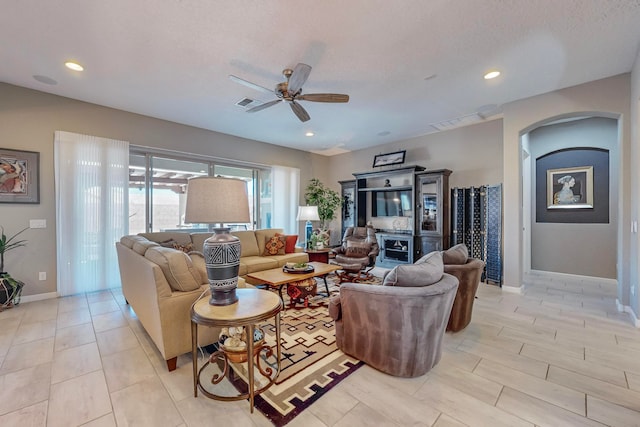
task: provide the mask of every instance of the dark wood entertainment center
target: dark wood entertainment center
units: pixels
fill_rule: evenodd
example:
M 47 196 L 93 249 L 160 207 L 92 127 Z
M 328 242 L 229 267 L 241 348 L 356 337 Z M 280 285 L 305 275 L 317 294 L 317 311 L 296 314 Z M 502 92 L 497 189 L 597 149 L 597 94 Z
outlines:
M 376 264 L 385 267 L 390 267 L 404 263 L 412 263 L 423 255 L 432 251 L 447 249 L 449 245 L 449 185 L 448 178 L 451 173 L 448 169 L 426 171 L 423 166 L 408 166 L 399 168 L 381 171 L 354 173 L 355 180 L 341 181 L 343 200 L 350 199 L 342 214 L 343 233 L 347 223 L 363 227 L 370 221 L 375 228 L 380 248 L 380 253 Z

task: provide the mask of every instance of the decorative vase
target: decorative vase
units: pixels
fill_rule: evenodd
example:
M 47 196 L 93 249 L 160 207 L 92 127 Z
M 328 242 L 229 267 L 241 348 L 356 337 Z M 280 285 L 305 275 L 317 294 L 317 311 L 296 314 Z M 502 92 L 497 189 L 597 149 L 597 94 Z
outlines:
M 228 233 L 230 228 L 215 228 L 214 233 L 211 237 L 205 240 L 203 250 L 206 266 L 207 274 L 211 292 L 211 297 L 209 301 L 210 305 L 223 306 L 232 304 L 238 301 L 236 292 L 238 277 L 241 249 L 240 239 Z
M 0 312 L 4 309 L 12 307 L 19 304 L 24 283 L 12 278 L 7 272 L 0 272 Z
M 330 230 L 323 229 L 319 229 L 317 234 L 320 242 L 323 246 L 321 247 L 329 247 L 330 245 Z

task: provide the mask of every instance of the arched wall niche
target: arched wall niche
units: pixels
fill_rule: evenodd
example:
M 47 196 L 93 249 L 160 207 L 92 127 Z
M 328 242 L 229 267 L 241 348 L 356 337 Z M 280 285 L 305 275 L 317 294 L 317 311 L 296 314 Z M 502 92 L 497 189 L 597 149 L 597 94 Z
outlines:
M 622 208 L 621 197 L 622 170 L 620 157 L 622 140 L 620 114 L 595 111 L 581 111 L 552 116 L 529 125 L 520 132 L 520 140 L 522 180 L 522 217 L 523 221 L 522 252 L 522 263 L 525 279 L 529 273 L 540 271 L 615 280 L 620 274 L 618 261 L 621 257 L 621 226 L 618 215 Z M 536 196 L 536 159 L 551 152 L 575 147 L 581 147 L 608 150 L 609 156 L 609 222 L 605 224 L 537 223 L 535 210 Z

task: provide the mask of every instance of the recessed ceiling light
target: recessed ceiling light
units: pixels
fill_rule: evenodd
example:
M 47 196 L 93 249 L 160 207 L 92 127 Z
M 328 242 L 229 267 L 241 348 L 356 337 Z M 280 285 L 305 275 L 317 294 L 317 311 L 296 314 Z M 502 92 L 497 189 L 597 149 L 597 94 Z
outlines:
M 311 137 L 315 135 L 314 132 L 308 131 L 310 132 L 306 132 L 305 134 L 307 137 Z
M 501 74 L 500 71 L 495 70 L 489 72 L 484 75 L 484 79 L 488 79 L 486 80 L 492 79 L 497 77 Z
M 76 71 L 82 71 L 85 69 L 81 65 L 73 61 L 67 61 L 66 63 L 65 61 L 65 66 L 70 69 Z

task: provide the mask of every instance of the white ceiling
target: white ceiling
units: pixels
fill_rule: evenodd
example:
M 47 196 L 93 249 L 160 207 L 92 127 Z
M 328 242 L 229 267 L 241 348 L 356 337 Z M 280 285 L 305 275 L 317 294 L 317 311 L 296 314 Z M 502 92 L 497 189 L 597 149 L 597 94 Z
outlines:
M 638 50 L 640 38 L 640 0 L 272 0 L 108 0 L 3 0 L 0 12 L 0 81 L 132 112 L 297 149 L 332 154 L 364 148 L 434 132 L 432 124 L 463 117 L 466 123 L 477 110 L 499 112 L 499 106 L 511 101 L 630 71 Z M 313 67 L 302 93 L 331 92 L 350 94 L 349 104 L 329 104 L 301 101 L 312 119 L 302 124 L 284 102 L 250 115 L 234 104 L 245 96 L 265 102 L 276 98 L 230 81 L 229 73 L 269 88 L 282 81 L 282 69 L 294 66 L 301 61 Z M 67 70 L 62 64 L 72 58 L 85 66 L 83 73 Z M 503 72 L 496 80 L 485 81 L 482 74 L 493 67 Z M 34 75 L 56 80 L 55 86 L 37 81 Z M 303 136 L 306 131 L 316 132 L 313 138 Z

